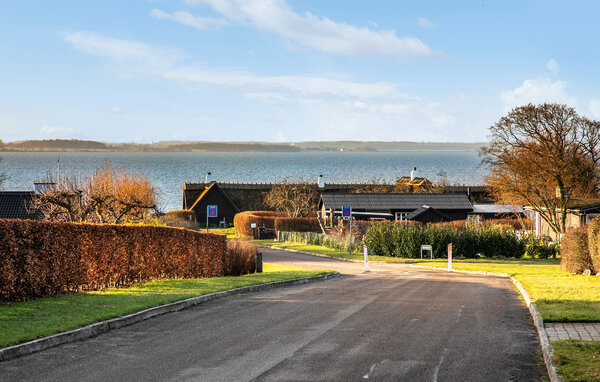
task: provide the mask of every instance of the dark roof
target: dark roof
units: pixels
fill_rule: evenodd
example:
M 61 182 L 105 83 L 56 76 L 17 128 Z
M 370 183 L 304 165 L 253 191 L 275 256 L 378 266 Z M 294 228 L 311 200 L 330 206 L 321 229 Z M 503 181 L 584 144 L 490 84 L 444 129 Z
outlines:
M 428 206 L 434 209 L 455 210 L 472 210 L 473 207 L 466 195 L 461 193 L 451 194 L 421 193 L 322 193 L 320 206 L 325 206 L 325 209 L 339 209 L 343 206 L 350 206 L 354 209 L 377 210 L 416 210 L 424 206 Z
M 234 210 L 239 210 L 235 204 L 227 194 L 221 190 L 217 183 L 217 182 L 214 181 L 205 186 L 205 187 L 203 191 L 198 197 L 191 207 L 190 206 L 189 210 L 193 210 L 210 191 L 216 191 L 218 192 L 224 197 Z
M 2 191 L 0 194 L 0 219 L 37 219 L 39 218 L 38 214 L 29 212 L 28 207 L 33 197 L 33 193 L 28 191 Z

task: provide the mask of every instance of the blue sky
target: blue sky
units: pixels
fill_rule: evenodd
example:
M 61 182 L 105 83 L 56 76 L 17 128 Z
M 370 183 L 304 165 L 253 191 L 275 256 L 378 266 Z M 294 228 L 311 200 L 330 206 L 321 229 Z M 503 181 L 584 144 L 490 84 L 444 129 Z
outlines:
M 166 140 L 242 141 L 381 140 L 478 142 L 486 140 L 488 127 L 513 107 L 527 103 L 556 102 L 572 105 L 580 114 L 600 120 L 600 34 L 597 23 L 600 2 L 594 1 L 387 1 L 235 0 L 25 1 L 4 2 L 0 14 L 0 137 L 3 141 L 61 138 L 91 139 L 112 142 L 148 142 Z

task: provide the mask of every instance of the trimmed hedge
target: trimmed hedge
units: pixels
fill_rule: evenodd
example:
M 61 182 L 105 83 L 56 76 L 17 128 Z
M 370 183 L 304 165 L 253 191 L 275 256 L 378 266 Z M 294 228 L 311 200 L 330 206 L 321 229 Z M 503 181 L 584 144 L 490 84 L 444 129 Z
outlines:
M 600 219 L 596 218 L 589 222 L 588 227 L 588 247 L 592 265 L 592 270 L 596 273 L 600 273 Z
M 321 227 L 316 217 L 299 218 L 285 217 L 277 217 L 274 222 L 274 227 L 277 232 L 281 231 L 292 232 L 315 232 L 320 233 L 322 232 Z
M 254 232 L 250 227 L 252 223 L 256 223 L 257 228 L 262 227 L 273 229 L 275 228 L 275 221 L 276 217 L 284 217 L 287 215 L 283 212 L 263 211 L 246 211 L 236 214 L 234 217 L 234 226 L 237 232 L 240 236 L 250 238 L 254 236 Z
M 564 271 L 577 274 L 582 272 L 587 269 L 592 269 L 592 261 L 588 247 L 588 227 L 582 226 L 577 228 L 569 230 L 563 237 L 561 241 L 561 247 L 560 251 L 561 255 L 561 269 Z
M 448 227 L 436 227 L 430 224 L 424 227 L 414 226 L 405 226 L 401 224 L 378 224 L 370 226 L 363 239 L 372 254 L 396 257 L 412 258 L 419 257 L 421 245 L 432 245 L 433 256 L 438 258 L 447 257 L 446 248 L 448 243 L 453 243 L 453 253 L 455 257 L 476 258 L 480 256 L 489 257 L 511 257 L 518 258 L 522 257 L 525 251 L 525 243 L 510 229 L 488 226 L 460 230 Z
M 212 277 L 224 275 L 223 263 L 226 250 L 226 236 L 181 229 L 159 226 L 140 226 L 84 224 L 0 219 L 0 299 L 13 301 L 55 295 L 63 292 L 116 287 L 155 279 Z
M 281 231 L 314 232 L 322 232 L 315 214 L 310 214 L 315 216 L 303 218 L 296 218 L 288 217 L 285 212 L 263 211 L 245 211 L 235 215 L 234 220 L 234 226 L 237 232 L 240 236 L 249 238 L 254 237 L 254 233 L 251 227 L 252 222 L 256 224 L 257 228 L 264 227 Z

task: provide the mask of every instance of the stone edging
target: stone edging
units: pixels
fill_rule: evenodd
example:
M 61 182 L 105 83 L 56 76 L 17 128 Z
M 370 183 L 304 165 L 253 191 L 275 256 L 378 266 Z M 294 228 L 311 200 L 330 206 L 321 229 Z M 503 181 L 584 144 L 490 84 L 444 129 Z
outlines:
M 63 344 L 82 340 L 93 337 L 111 330 L 134 324 L 162 314 L 178 311 L 184 309 L 213 300 L 233 295 L 254 292 L 324 280 L 340 276 L 340 272 L 335 272 L 317 276 L 273 282 L 243 287 L 190 298 L 183 300 L 143 310 L 139 312 L 116 318 L 95 323 L 84 327 L 16 345 L 0 349 L 0 362 L 12 359 Z
M 554 351 L 549 342 L 548 336 L 542 319 L 536 304 L 522 284 L 515 278 L 505 273 L 500 273 L 481 271 L 473 271 L 452 269 L 452 272 L 461 273 L 510 278 L 513 283 L 519 291 L 525 301 L 538 333 L 538 335 L 549 377 L 551 382 L 562 382 L 563 380 L 562 376 L 560 375 L 556 366 L 552 361 Z M 447 268 L 413 265 L 410 267 L 437 270 L 443 270 L 447 271 Z

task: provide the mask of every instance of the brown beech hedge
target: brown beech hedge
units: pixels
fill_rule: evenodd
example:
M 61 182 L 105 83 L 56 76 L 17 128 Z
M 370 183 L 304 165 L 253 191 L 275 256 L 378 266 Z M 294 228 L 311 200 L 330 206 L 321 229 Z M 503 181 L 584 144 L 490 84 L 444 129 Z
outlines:
M 224 275 L 224 256 L 228 255 L 225 236 L 171 227 L 81 224 L 0 219 L 0 300 L 15 301 L 35 297 L 49 296 L 68 291 L 89 290 L 127 285 L 133 283 L 159 279 L 211 277 Z
M 278 231 L 299 232 L 322 232 L 315 213 L 314 216 L 304 218 L 300 217 L 295 218 L 287 216 L 286 212 L 262 211 L 245 211 L 234 215 L 234 227 L 239 235 L 245 237 L 252 237 L 256 233 L 250 228 L 252 223 L 255 223 L 257 228 L 264 227 Z

